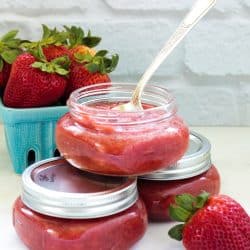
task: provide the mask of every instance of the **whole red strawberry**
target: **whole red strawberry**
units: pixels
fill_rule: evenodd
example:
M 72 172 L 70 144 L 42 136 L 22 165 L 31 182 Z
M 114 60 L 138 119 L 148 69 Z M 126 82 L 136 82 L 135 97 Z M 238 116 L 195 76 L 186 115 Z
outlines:
M 209 197 L 208 193 L 205 192 L 196 197 L 188 194 L 177 195 L 175 199 L 175 204 L 170 207 L 170 216 L 175 220 L 185 222 L 185 224 L 180 224 L 176 226 L 169 231 L 170 236 L 178 240 L 183 240 L 183 244 L 187 250 L 250 250 L 250 218 L 244 209 L 233 199 L 225 195 L 218 195 Z
M 57 58 L 48 63 L 43 57 L 43 61 L 37 61 L 37 57 L 34 56 L 28 53 L 25 53 L 18 56 L 13 64 L 10 76 L 4 93 L 3 101 L 6 106 L 17 108 L 21 108 L 38 107 L 47 106 L 56 103 L 63 94 L 67 84 L 67 79 L 63 76 L 69 74 L 65 67 L 66 63 L 69 59 L 65 57 Z M 42 54 L 41 48 L 38 54 Z
M 11 68 L 11 65 L 18 55 L 22 53 L 22 51 L 20 48 L 21 40 L 15 37 L 17 36 L 18 30 L 14 30 L 10 31 L 0 38 L 0 88 L 4 88 L 8 80 Z
M 117 54 L 114 55 L 110 58 L 106 57 L 107 52 L 106 50 L 102 50 L 93 55 L 88 52 L 84 54 L 82 53 L 78 53 L 74 54 L 74 59 L 71 61 L 69 77 L 69 83 L 65 93 L 65 99 L 67 99 L 72 91 L 79 88 L 97 83 L 111 82 L 110 78 L 109 78 L 108 74 L 114 70 L 117 65 L 119 58 Z

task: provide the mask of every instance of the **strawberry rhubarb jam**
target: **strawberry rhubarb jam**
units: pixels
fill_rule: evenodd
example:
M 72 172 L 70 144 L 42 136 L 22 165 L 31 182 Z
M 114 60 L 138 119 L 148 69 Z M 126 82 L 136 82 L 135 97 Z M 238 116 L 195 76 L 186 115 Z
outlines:
M 166 221 L 170 220 L 168 212 L 169 205 L 174 201 L 173 197 L 179 194 L 188 193 L 196 196 L 203 191 L 206 191 L 213 195 L 219 193 L 220 185 L 220 176 L 215 166 L 211 163 L 210 150 L 211 146 L 208 140 L 200 134 L 192 132 L 190 135 L 190 141 L 188 150 L 182 158 L 175 164 L 163 170 L 139 177 L 138 184 L 138 188 L 140 196 L 143 200 L 146 206 L 148 214 L 148 218 L 151 220 Z
M 26 169 L 22 177 L 22 195 L 16 201 L 14 205 L 13 216 L 13 221 L 15 229 L 20 238 L 29 249 L 36 250 L 108 250 L 112 249 L 117 250 L 129 249 L 135 243 L 143 236 L 147 226 L 147 216 L 146 209 L 142 200 L 138 199 L 138 195 L 136 185 L 136 178 L 130 177 L 120 177 L 100 176 L 82 171 L 73 167 L 62 158 L 52 158 L 52 159 L 39 162 Z
M 107 88 L 106 84 L 100 84 L 82 88 L 73 92 L 68 100 L 69 112 L 58 121 L 56 129 L 56 144 L 62 156 L 74 166 L 81 169 L 101 174 L 122 176 L 144 174 L 170 165 L 180 159 L 187 149 L 189 138 L 189 132 L 187 127 L 181 118 L 176 115 L 176 105 L 174 99 L 166 89 L 154 86 L 147 86 L 142 97 L 143 109 L 135 112 L 127 112 L 112 109 L 118 105 L 129 101 L 136 84 L 117 84 L 113 83 L 111 87 Z

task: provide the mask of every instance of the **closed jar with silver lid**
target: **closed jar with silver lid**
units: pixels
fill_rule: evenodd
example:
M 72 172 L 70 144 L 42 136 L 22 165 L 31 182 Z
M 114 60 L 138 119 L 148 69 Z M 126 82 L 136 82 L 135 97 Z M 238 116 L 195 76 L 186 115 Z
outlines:
M 174 202 L 174 196 L 179 194 L 188 193 L 193 195 L 197 195 L 201 193 L 201 191 L 206 191 L 212 194 L 218 194 L 220 189 L 220 177 L 218 171 L 211 161 L 211 145 L 207 138 L 195 132 L 190 132 L 189 145 L 186 153 L 177 163 L 170 167 L 139 177 L 138 182 L 138 188 L 140 197 L 142 198 L 146 206 L 148 214 L 148 218 L 151 220 L 160 221 L 166 221 L 170 220 L 168 212 L 169 205 Z
M 147 226 L 147 216 L 145 207 L 142 201 L 138 197 L 135 177 L 117 177 L 103 176 L 85 172 L 73 167 L 62 158 L 52 158 L 34 164 L 25 170 L 22 177 L 22 192 L 15 202 L 13 210 L 13 221 L 15 229 L 20 238 L 29 249 L 36 250 L 61 250 L 118 249 L 128 249 L 143 236 Z

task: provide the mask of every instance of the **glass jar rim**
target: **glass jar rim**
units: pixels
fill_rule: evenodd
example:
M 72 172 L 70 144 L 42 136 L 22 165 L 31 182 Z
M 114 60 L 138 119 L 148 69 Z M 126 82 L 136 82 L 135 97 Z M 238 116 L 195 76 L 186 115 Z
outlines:
M 75 117 L 80 114 L 94 115 L 96 117 L 104 120 L 107 118 L 114 118 L 119 117 L 119 124 L 131 124 L 136 122 L 127 121 L 126 119 L 131 118 L 144 118 L 137 121 L 136 124 L 141 124 L 167 118 L 173 115 L 177 112 L 176 102 L 174 97 L 169 90 L 164 87 L 151 84 L 145 87 L 142 97 L 142 102 L 146 104 L 153 101 L 157 105 L 151 105 L 153 106 L 146 109 L 135 111 L 123 111 L 112 109 L 108 109 L 108 113 L 106 109 L 99 109 L 94 106 L 84 105 L 92 102 L 88 99 L 92 96 L 100 97 L 101 94 L 111 94 L 119 93 L 122 95 L 119 97 L 112 97 L 116 102 L 119 101 L 119 98 L 123 99 L 123 102 L 129 102 L 131 98 L 133 90 L 135 89 L 136 85 L 135 83 L 124 83 L 112 82 L 112 84 L 108 83 L 100 83 L 80 88 L 72 92 L 67 102 L 70 112 Z M 156 114 L 161 111 L 164 111 L 160 116 L 156 117 L 156 115 L 151 117 L 151 119 L 145 119 L 145 117 L 149 117 L 148 114 Z M 100 98 L 100 100 L 96 99 L 100 103 L 102 99 Z M 124 93 L 122 87 L 125 87 Z M 126 97 L 122 96 L 127 93 Z M 86 98 L 85 102 L 82 100 Z

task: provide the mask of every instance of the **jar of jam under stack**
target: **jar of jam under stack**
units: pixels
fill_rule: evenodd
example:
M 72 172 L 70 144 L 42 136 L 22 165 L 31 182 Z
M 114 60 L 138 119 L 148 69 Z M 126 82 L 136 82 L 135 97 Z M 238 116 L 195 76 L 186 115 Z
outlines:
M 211 161 L 211 146 L 207 138 L 195 132 L 191 132 L 189 142 L 189 148 L 183 157 L 175 164 L 162 170 L 158 171 L 139 177 L 138 182 L 138 188 L 140 196 L 143 200 L 146 206 L 148 214 L 148 218 L 151 220 L 160 221 L 166 221 L 170 220 L 168 212 L 169 205 L 174 202 L 174 196 L 179 194 L 188 193 L 193 195 L 197 195 L 201 193 L 201 191 L 206 191 L 212 194 L 218 194 L 220 189 L 220 177 L 218 171 Z
M 13 221 L 15 229 L 20 238 L 29 249 L 38 250 L 88 250 L 92 249 L 113 250 L 129 249 L 134 244 L 144 235 L 147 225 L 147 216 L 146 209 L 142 201 L 138 197 L 135 177 L 114 177 L 97 175 L 85 172 L 73 167 L 62 158 L 54 158 L 36 163 L 25 170 L 22 177 L 22 195 L 15 201 L 13 212 Z

